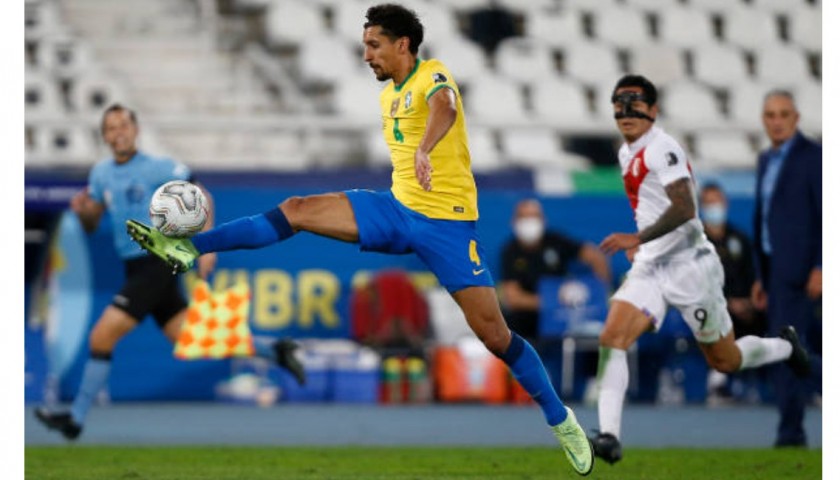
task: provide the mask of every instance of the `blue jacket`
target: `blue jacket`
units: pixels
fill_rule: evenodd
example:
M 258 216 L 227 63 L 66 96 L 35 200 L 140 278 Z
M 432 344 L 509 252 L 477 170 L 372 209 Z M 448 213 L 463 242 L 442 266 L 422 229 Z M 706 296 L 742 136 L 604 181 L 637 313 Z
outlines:
M 768 227 L 772 249 L 772 271 L 774 279 L 795 288 L 804 288 L 811 270 L 822 265 L 822 146 L 798 132 L 781 169 L 771 200 L 768 222 Z M 762 279 L 766 288 L 769 281 L 767 269 L 767 257 L 761 248 L 762 242 L 761 214 L 762 210 L 762 181 L 767 167 L 769 151 L 764 151 L 759 157 L 754 217 L 755 249 L 757 257 L 758 278 Z

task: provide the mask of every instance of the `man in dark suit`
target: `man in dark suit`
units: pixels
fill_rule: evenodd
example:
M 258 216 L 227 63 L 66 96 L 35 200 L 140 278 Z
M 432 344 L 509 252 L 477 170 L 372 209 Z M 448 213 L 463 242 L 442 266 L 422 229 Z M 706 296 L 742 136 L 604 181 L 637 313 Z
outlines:
M 776 335 L 786 324 L 794 325 L 804 345 L 810 346 L 812 354 L 812 372 L 808 379 L 798 379 L 789 369 L 772 366 L 771 375 L 781 417 L 775 446 L 806 446 L 806 437 L 803 425 L 807 397 L 811 387 L 815 387 L 821 392 L 821 335 L 821 320 L 816 317 L 821 308 L 822 276 L 822 147 L 802 134 L 798 129 L 799 114 L 790 92 L 775 90 L 766 95 L 762 115 L 764 128 L 773 146 L 759 156 L 754 220 L 755 242 L 758 272 L 751 296 L 756 308 L 767 309 L 769 334 Z

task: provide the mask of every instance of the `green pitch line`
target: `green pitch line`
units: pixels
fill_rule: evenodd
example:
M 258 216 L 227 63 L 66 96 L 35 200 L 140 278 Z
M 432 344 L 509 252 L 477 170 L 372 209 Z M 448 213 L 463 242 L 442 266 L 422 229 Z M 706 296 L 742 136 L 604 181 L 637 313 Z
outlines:
M 572 470 L 559 449 L 545 448 L 428 448 L 360 448 L 328 447 L 308 448 L 194 447 L 108 447 L 67 445 L 58 447 L 26 447 L 25 452 L 25 479 L 122 480 L 173 480 L 350 479 L 379 480 L 459 479 L 494 479 L 529 480 L 579 478 Z M 796 449 L 757 449 L 717 450 L 695 449 L 626 449 L 624 460 L 613 466 L 597 461 L 590 479 L 653 480 L 706 480 L 715 479 L 798 480 L 821 479 L 822 450 Z

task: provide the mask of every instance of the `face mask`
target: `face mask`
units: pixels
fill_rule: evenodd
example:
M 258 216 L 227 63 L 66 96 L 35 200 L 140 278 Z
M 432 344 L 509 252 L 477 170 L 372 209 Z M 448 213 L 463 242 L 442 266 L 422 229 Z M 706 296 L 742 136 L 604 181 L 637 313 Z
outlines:
M 701 208 L 701 216 L 704 222 L 712 226 L 719 226 L 725 223 L 727 215 L 727 208 L 722 204 L 711 204 Z
M 544 232 L 544 222 L 538 218 L 529 217 L 517 220 L 514 225 L 514 232 L 518 240 L 526 244 L 531 244 L 535 243 L 541 239 Z

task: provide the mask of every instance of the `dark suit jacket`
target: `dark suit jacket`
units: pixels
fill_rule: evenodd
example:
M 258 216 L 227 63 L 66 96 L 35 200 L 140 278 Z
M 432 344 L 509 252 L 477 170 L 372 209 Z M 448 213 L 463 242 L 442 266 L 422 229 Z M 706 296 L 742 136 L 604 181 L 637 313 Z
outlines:
M 822 146 L 797 132 L 794 141 L 780 171 L 770 203 L 768 227 L 772 251 L 772 274 L 775 279 L 795 288 L 804 288 L 811 270 L 822 264 Z M 761 246 L 762 242 L 761 214 L 762 210 L 762 182 L 767 167 L 769 151 L 764 151 L 759 157 L 754 218 L 755 248 L 759 278 L 763 280 L 766 290 L 769 282 L 766 257 Z

